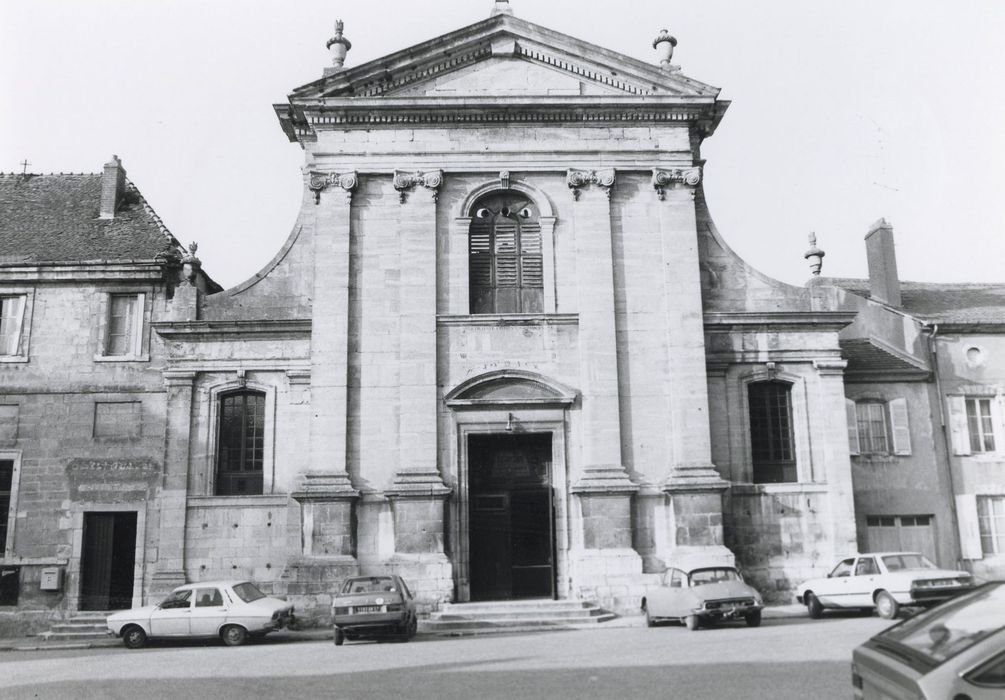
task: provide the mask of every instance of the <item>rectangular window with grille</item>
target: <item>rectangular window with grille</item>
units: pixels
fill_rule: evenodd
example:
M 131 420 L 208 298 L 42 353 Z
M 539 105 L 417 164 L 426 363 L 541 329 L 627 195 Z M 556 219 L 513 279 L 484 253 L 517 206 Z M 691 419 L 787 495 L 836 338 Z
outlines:
M 780 483 L 797 481 L 796 466 L 793 450 L 790 385 L 783 382 L 768 381 L 752 383 L 748 387 L 748 395 L 752 461 L 754 483 Z
M 890 452 L 887 435 L 886 412 L 885 404 L 877 402 L 858 402 L 857 407 L 857 417 L 860 447 L 862 453 L 886 454 Z

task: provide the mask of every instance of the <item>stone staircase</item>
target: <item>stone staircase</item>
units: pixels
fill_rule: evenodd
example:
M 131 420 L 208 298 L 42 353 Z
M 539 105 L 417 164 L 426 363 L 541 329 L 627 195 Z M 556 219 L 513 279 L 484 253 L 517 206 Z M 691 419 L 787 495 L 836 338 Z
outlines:
M 493 602 L 446 604 L 439 611 L 432 613 L 428 619 L 419 621 L 419 632 L 427 635 L 454 636 L 564 630 L 589 628 L 617 617 L 593 603 L 576 600 L 533 599 Z
M 98 612 L 84 612 L 73 616 L 62 622 L 54 623 L 48 631 L 40 633 L 38 637 L 47 642 L 57 643 L 83 643 L 115 639 L 107 633 L 106 617 L 110 613 Z

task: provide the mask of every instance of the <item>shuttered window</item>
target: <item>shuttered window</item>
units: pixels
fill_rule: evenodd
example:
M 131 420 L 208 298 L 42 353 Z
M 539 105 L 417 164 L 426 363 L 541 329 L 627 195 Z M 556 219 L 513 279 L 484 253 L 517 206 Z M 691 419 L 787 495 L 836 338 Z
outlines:
M 748 395 L 753 475 L 753 483 L 780 483 L 797 481 L 792 434 L 791 387 L 788 383 L 773 381 L 751 383 L 748 387 Z
M 217 495 L 262 495 L 263 486 L 265 393 L 248 391 L 226 394 L 220 400 L 220 409 L 216 490 Z
M 471 314 L 538 313 L 543 312 L 543 260 L 540 219 L 536 206 L 526 198 L 514 193 L 498 193 L 482 199 L 476 206 L 469 234 L 469 288 L 470 310 Z
M 851 455 L 911 455 L 911 443 L 907 399 L 899 398 L 885 402 L 878 400 L 868 400 L 856 402 L 846 399 L 849 433 L 849 446 Z

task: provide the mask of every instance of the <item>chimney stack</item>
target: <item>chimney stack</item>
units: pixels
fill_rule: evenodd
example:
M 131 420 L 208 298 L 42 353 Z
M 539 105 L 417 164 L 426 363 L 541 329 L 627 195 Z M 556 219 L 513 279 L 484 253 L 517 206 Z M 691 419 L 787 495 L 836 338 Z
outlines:
M 882 218 L 873 224 L 865 238 L 869 273 L 870 293 L 874 300 L 899 308 L 902 304 L 901 288 L 896 260 L 894 240 L 892 226 Z
M 100 208 L 100 218 L 108 220 L 114 219 L 116 211 L 122 200 L 125 188 L 126 173 L 118 157 L 114 154 L 110 161 L 104 165 L 102 184 Z

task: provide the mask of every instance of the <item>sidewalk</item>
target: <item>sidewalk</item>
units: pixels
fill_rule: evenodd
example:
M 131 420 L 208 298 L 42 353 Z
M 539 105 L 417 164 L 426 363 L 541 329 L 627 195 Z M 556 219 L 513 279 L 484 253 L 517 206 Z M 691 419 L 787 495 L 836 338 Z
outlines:
M 78 641 L 48 641 L 38 637 L 29 637 L 0 639 L 0 652 L 13 651 L 67 650 L 91 649 L 109 647 L 122 647 L 122 640 L 110 636 L 104 639 L 93 639 Z M 331 640 L 333 635 L 331 627 L 320 627 L 300 631 L 282 630 L 269 634 L 265 643 L 290 643 Z M 598 630 L 618 628 L 645 627 L 645 617 L 641 614 L 619 616 L 612 620 L 587 627 L 581 629 Z M 805 606 L 794 604 L 786 605 L 766 607 L 763 612 L 763 619 L 780 619 L 806 616 Z M 547 627 L 539 631 L 548 631 Z

